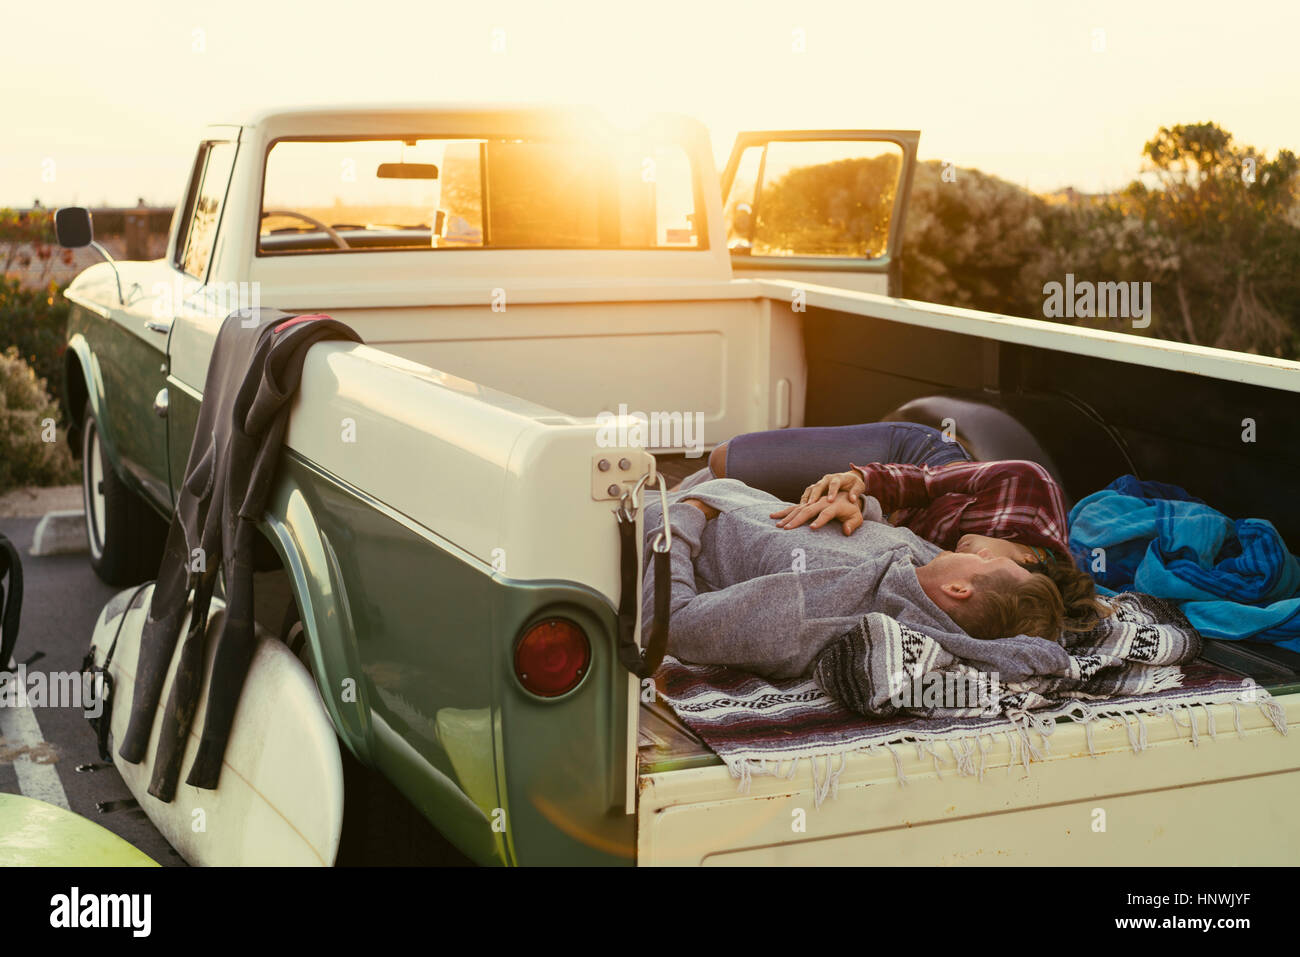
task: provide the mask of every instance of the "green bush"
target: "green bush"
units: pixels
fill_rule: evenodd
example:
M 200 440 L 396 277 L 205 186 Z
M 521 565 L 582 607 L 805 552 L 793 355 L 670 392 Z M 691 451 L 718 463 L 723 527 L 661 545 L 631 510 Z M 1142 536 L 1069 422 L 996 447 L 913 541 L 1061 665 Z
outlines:
M 37 376 L 46 380 L 51 392 L 57 396 L 62 380 L 62 363 L 66 346 L 65 337 L 69 306 L 54 283 L 40 289 L 23 288 L 17 278 L 1 278 L 0 283 L 0 345 L 14 345 L 19 355 L 33 368 Z
M 1138 178 L 1117 193 L 1067 203 L 1049 202 L 1017 186 L 972 169 L 960 169 L 945 180 L 943 163 L 918 163 L 910 202 L 903 255 L 903 295 L 908 298 L 1044 319 L 1045 283 L 1062 281 L 1068 272 L 1085 281 L 1151 282 L 1152 314 L 1147 336 L 1288 359 L 1300 359 L 1300 158 L 1284 148 L 1271 161 L 1212 122 L 1161 128 L 1143 151 L 1154 186 Z M 1056 320 L 1128 333 L 1135 331 L 1128 318 Z
M 902 294 L 907 298 L 1006 314 L 1042 318 L 1042 280 L 1037 277 L 1051 223 L 1051 211 L 1042 199 L 1013 184 L 974 169 L 954 169 L 955 179 L 944 179 L 944 163 L 928 160 L 917 165 L 907 217 L 903 254 Z
M 9 346 L 0 356 L 0 492 L 27 485 L 55 485 L 75 482 L 79 474 L 61 429 L 57 428 L 59 409 L 46 390 L 46 384 L 24 360 L 14 346 Z

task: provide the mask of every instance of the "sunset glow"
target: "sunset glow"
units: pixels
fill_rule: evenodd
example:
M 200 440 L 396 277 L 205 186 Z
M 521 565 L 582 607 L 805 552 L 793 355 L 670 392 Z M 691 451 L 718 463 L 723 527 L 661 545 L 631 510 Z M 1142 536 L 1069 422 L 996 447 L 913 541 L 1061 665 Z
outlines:
M 57 43 L 20 43 L 9 50 L 5 80 L 6 121 L 0 129 L 0 205 L 84 203 L 174 204 L 198 127 L 280 105 L 397 102 L 532 102 L 593 104 L 632 127 L 641 111 L 681 111 L 708 124 L 720 168 L 737 130 L 757 128 L 920 128 L 920 156 L 978 168 L 1042 192 L 1072 185 L 1086 192 L 1118 187 L 1139 171 L 1141 146 L 1163 124 L 1211 120 L 1267 152 L 1300 144 L 1300 69 L 1294 54 L 1300 7 L 1268 2 L 1239 16 L 1215 3 L 971 4 L 939 2 L 923 6 L 849 3 L 723 5 L 677 2 L 636 5 L 576 1 L 563 7 L 520 2 L 483 6 L 394 3 L 374 11 L 354 4 L 316 5 L 307 18 L 297 6 L 239 1 L 200 10 L 141 0 L 126 18 L 115 8 L 79 1 L 70 4 Z M 10 36 L 38 36 L 48 15 L 38 3 L 5 11 Z

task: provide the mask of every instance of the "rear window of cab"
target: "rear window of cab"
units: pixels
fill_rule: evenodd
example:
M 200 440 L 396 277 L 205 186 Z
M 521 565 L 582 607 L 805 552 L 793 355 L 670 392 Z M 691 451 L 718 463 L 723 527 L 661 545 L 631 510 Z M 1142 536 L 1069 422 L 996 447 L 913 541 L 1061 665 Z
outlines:
M 695 172 L 682 145 L 628 137 L 607 141 L 396 137 L 367 139 L 287 139 L 274 142 L 267 153 L 258 234 L 258 255 L 430 249 L 704 249 Z

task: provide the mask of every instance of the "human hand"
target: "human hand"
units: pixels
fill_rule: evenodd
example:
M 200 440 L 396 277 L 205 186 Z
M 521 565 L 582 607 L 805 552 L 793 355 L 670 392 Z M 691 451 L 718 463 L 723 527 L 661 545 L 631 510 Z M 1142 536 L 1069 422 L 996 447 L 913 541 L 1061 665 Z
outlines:
M 859 495 L 866 491 L 865 481 L 855 469 L 844 472 L 824 475 L 822 479 L 806 488 L 800 500 L 800 505 L 805 505 L 823 496 L 830 503 L 842 490 L 848 493 L 849 501 L 856 504 Z
M 788 529 L 799 527 L 811 519 L 810 528 L 817 529 L 822 527 L 834 518 L 841 522 L 843 534 L 850 535 L 864 522 L 860 506 L 850 499 L 848 492 L 840 491 L 832 501 L 822 498 L 815 498 L 806 504 L 788 506 L 770 515 L 771 518 L 778 519 L 778 527 Z

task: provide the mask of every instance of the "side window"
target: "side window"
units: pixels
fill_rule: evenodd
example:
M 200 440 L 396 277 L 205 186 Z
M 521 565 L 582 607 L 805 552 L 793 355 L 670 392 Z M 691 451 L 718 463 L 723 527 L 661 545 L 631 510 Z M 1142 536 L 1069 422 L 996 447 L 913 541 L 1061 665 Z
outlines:
M 903 166 L 903 150 L 895 143 L 876 140 L 828 140 L 776 141 L 748 148 L 743 152 L 727 202 L 728 245 L 734 252 L 766 257 L 882 258 L 887 253 L 894 205 Z
M 204 143 L 199 146 L 189 179 L 183 206 L 178 207 L 179 224 L 176 233 L 176 247 L 172 255 L 172 265 L 179 269 L 182 265 L 185 248 L 194 207 L 203 175 L 204 166 L 209 149 L 209 144 Z
M 235 144 L 227 142 L 208 143 L 202 172 L 178 237 L 179 256 L 176 265 L 185 273 L 200 280 L 205 279 L 231 174 L 235 152 Z

